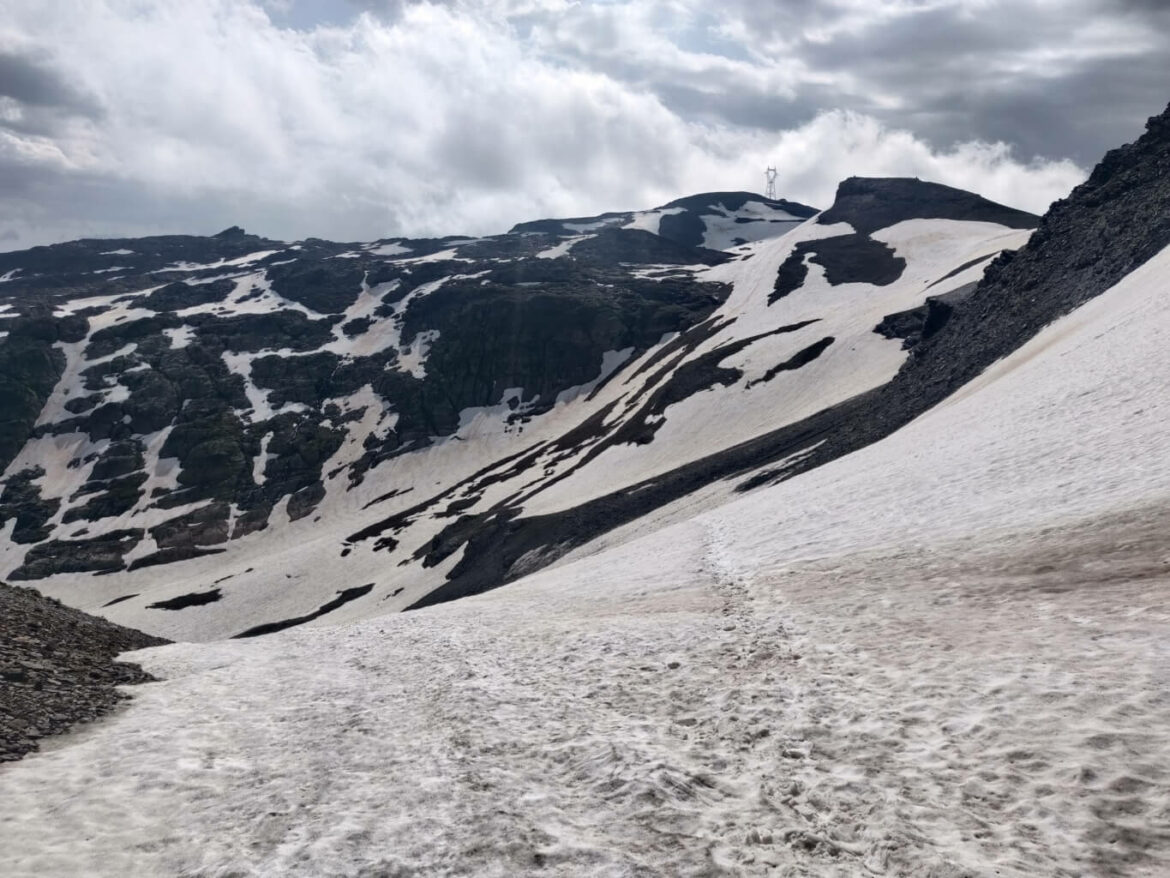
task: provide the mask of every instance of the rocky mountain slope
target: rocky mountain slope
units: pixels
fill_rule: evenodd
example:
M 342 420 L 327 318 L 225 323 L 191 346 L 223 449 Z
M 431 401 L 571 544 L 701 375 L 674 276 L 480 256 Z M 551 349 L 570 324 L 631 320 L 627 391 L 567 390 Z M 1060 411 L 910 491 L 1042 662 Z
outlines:
M 85 241 L 2 256 L 6 419 L 0 438 L 6 469 L 0 501 L 0 563 L 6 576 L 126 624 L 176 639 L 239 636 L 402 609 L 481 591 L 546 565 L 611 530 L 694 491 L 781 461 L 773 436 L 892 380 L 915 345 L 999 254 L 1021 246 L 1037 218 L 956 190 L 913 180 L 849 181 L 828 213 L 736 192 L 693 196 L 652 211 L 529 223 L 492 238 L 338 244 L 315 240 L 286 245 L 230 229 L 214 237 Z
M 314 240 L 285 245 L 232 229 L 213 237 L 78 242 L 3 256 L 6 378 L 1 563 L 6 575 L 119 621 L 173 638 L 219 638 L 416 606 L 493 587 L 553 561 L 610 529 L 718 479 L 776 459 L 735 450 L 891 380 L 907 356 L 908 312 L 962 293 L 995 255 L 1023 244 L 1036 218 L 944 186 L 906 181 L 847 181 L 829 213 L 740 193 L 711 193 L 645 212 L 529 223 L 492 238 L 337 244 Z

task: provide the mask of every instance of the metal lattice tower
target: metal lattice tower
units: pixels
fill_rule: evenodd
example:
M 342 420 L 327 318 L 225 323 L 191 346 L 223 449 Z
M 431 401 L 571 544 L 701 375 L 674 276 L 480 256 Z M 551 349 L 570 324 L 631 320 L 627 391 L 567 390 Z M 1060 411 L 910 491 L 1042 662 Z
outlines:
M 775 184 L 778 173 L 777 169 L 769 166 L 766 170 L 766 181 L 765 198 L 772 200 L 777 200 L 776 182 Z

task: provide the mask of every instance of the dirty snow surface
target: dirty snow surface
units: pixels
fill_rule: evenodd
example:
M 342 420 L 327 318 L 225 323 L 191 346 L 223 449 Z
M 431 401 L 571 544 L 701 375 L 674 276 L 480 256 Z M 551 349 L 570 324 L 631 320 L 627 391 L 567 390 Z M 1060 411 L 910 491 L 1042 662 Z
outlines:
M 0 870 L 6 875 L 760 875 L 1083 876 L 1170 874 L 1170 609 L 1167 596 L 1170 481 L 1164 426 L 1170 416 L 1170 320 L 1162 300 L 1170 250 L 1104 295 L 1051 327 L 949 401 L 880 444 L 657 532 L 473 599 L 335 628 L 300 628 L 259 640 L 173 645 L 133 654 L 161 682 L 140 687 L 123 713 L 0 773 Z

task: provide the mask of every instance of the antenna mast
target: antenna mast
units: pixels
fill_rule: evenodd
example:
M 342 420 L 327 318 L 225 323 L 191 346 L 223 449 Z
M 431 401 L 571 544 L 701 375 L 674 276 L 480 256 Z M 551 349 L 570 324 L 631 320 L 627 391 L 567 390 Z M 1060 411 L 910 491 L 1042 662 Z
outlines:
M 776 182 L 775 184 L 778 173 L 777 168 L 769 166 L 766 170 L 766 182 L 765 197 L 770 200 L 777 200 Z

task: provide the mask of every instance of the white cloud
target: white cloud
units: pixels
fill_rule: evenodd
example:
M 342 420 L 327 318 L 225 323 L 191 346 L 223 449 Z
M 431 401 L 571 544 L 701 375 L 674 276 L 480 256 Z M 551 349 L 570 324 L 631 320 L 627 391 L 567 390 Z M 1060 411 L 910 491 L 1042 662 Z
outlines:
M 364 14 L 347 23 L 306 32 L 279 27 L 268 15 L 272 2 L 95 0 L 41 4 L 0 0 L 8 42 L 37 45 L 51 53 L 55 68 L 101 105 L 101 113 L 72 118 L 47 138 L 10 131 L 0 141 L 0 163 L 17 156 L 1 173 L 31 175 L 36 187 L 0 184 L 0 205 L 25 245 L 86 234 L 140 234 L 155 231 L 211 232 L 234 223 L 277 237 L 364 239 L 393 234 L 485 233 L 537 216 L 644 207 L 700 189 L 760 189 L 765 165 L 779 164 L 784 196 L 827 207 L 838 180 L 850 175 L 913 175 L 975 190 L 1013 205 L 1039 210 L 1084 176 L 1071 162 L 1019 163 L 1004 145 L 963 144 L 939 152 L 908 132 L 887 129 L 871 117 L 831 111 L 788 131 L 771 131 L 682 117 L 648 87 L 550 50 L 572 36 L 523 31 L 497 4 L 408 4 L 393 18 Z M 776 70 L 674 48 L 663 63 L 682 76 L 694 59 L 722 76 L 752 80 L 754 88 L 787 86 Z M 611 12 L 614 46 L 653 29 L 655 3 Z
M 935 150 L 908 132 L 887 128 L 871 117 L 850 112 L 832 111 L 823 113 L 808 124 L 781 134 L 774 144 L 767 138 L 756 154 L 759 161 L 772 155 L 780 172 L 778 188 L 796 200 L 806 199 L 817 206 L 829 206 L 837 182 L 848 176 L 912 176 L 972 191 L 999 202 L 1035 212 L 1043 212 L 1052 201 L 1066 195 L 1087 173 L 1069 160 L 1019 162 L 1005 143 L 963 143 L 946 150 Z

